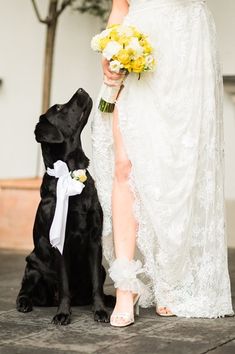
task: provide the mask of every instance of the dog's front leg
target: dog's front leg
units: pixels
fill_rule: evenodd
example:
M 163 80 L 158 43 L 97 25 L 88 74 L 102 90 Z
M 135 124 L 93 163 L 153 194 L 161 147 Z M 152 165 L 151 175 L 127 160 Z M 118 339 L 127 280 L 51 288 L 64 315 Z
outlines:
M 37 270 L 32 268 L 27 264 L 26 267 L 24 276 L 22 281 L 22 285 L 16 301 L 17 310 L 20 312 L 28 312 L 32 311 L 33 307 L 32 298 L 32 294 L 35 287 L 41 277 L 41 275 Z
M 100 241 L 94 240 L 90 240 L 90 246 L 89 259 L 92 277 L 93 293 L 94 320 L 101 322 L 109 322 L 109 315 L 106 308 L 104 304 L 103 282 L 102 261 L 102 247 Z
M 67 271 L 64 256 L 60 255 L 58 250 L 59 265 L 58 263 L 59 281 L 59 304 L 56 315 L 52 318 L 52 323 L 56 324 L 65 325 L 69 324 L 71 319 L 71 314 L 70 301 L 71 303 L 69 285 Z

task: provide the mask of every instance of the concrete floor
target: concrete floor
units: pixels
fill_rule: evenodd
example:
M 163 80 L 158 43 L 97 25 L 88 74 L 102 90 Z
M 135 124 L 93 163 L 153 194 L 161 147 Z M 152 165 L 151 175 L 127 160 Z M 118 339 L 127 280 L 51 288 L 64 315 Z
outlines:
M 55 326 L 50 323 L 52 317 L 55 313 L 56 308 L 35 308 L 33 312 L 26 314 L 19 313 L 15 309 L 15 299 L 18 292 L 23 271 L 25 265 L 24 254 L 15 254 L 5 251 L 0 251 L 0 354 L 10 354 L 14 353 L 25 354 L 68 354 L 73 353 L 88 354 L 92 353 L 99 354 L 110 354 L 120 351 L 124 354 L 152 354 L 156 353 L 179 354 L 203 353 L 222 354 L 235 353 L 235 317 L 215 319 L 202 319 L 164 318 L 156 316 L 153 309 L 141 309 L 140 316 L 136 321 L 134 325 L 126 328 L 114 328 L 107 324 L 94 323 L 90 307 L 74 308 L 72 322 L 69 326 Z M 229 259 L 233 293 L 233 300 L 235 300 L 235 249 L 229 251 Z M 105 291 L 110 293 L 110 285 Z

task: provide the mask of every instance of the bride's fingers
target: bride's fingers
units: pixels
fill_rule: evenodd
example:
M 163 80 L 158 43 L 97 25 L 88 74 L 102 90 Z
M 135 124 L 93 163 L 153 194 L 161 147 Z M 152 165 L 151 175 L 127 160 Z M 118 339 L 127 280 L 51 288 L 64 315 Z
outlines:
M 110 66 L 109 67 L 110 63 L 107 59 L 104 58 L 102 61 L 103 71 L 105 76 L 110 80 L 116 80 L 120 79 L 123 75 L 123 73 L 118 73 L 111 71 Z
M 103 80 L 106 85 L 111 86 L 119 86 L 120 84 L 120 83 L 116 81 L 118 80 L 114 80 L 110 79 L 105 75 L 104 74 L 104 78 Z
M 109 68 L 105 68 L 104 71 L 104 73 L 109 80 L 119 80 L 123 75 L 122 73 L 118 73 L 112 72 Z

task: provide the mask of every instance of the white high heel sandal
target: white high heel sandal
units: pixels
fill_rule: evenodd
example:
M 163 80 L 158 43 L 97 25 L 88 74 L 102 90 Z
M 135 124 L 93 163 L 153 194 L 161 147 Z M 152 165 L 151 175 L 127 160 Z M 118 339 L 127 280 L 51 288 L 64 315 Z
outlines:
M 110 318 L 110 322 L 111 326 L 118 327 L 125 327 L 130 325 L 134 323 L 135 322 L 135 318 L 134 314 L 137 316 L 139 316 L 139 295 L 140 294 L 136 295 L 136 298 L 133 303 L 133 312 L 121 312 L 113 313 Z
M 137 260 L 137 261 L 132 260 L 130 261 L 126 258 L 117 258 L 112 264 L 108 271 L 109 271 L 110 278 L 114 281 L 114 287 L 124 291 L 130 291 L 134 294 L 136 294 L 133 303 L 133 312 L 113 312 L 110 318 L 110 322 L 111 326 L 118 327 L 125 327 L 130 325 L 134 323 L 135 318 L 134 317 L 134 313 L 139 316 L 139 300 L 143 284 L 138 278 L 137 280 L 137 275 L 143 272 L 143 270 L 141 262 Z

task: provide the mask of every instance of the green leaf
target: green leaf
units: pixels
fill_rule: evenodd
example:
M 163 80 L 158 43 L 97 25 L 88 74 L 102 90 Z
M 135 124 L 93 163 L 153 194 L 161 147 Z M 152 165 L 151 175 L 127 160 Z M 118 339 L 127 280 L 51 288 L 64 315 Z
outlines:
M 78 0 L 73 3 L 73 8 L 78 11 L 82 13 L 88 13 L 94 16 L 99 17 L 104 21 L 108 20 L 107 19 L 108 14 L 110 13 L 112 1 L 110 0 L 98 0 L 100 1 L 94 0 Z

